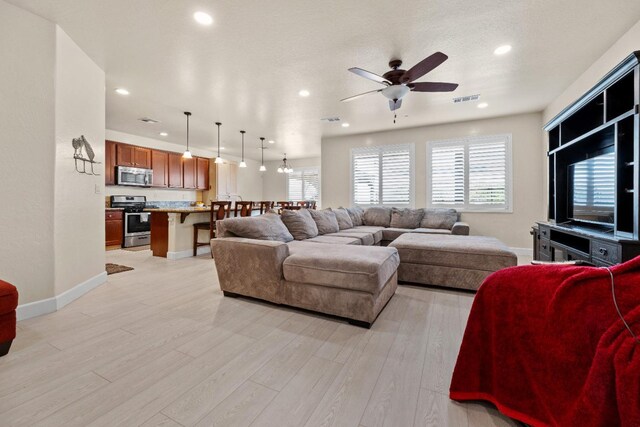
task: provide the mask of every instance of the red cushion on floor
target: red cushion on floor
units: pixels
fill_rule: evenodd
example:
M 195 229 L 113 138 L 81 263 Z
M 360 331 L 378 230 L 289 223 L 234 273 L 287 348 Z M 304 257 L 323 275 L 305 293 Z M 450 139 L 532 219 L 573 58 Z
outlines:
M 18 304 L 18 293 L 16 288 L 12 285 L 4 281 L 0 280 L 0 314 L 4 314 L 13 312 L 16 308 Z

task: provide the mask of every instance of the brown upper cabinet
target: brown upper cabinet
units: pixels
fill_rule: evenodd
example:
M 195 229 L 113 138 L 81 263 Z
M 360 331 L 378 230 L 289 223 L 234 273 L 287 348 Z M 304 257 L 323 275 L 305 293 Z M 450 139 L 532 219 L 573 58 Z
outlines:
M 115 170 L 116 162 L 116 148 L 117 144 L 116 142 L 107 140 L 105 143 L 105 166 L 104 170 L 105 176 L 105 185 L 116 185 L 116 174 Z
M 209 190 L 209 160 L 205 158 L 196 158 L 196 188 L 202 190 Z
M 171 188 L 183 188 L 183 172 L 182 155 L 177 153 L 168 153 L 168 186 Z
M 126 166 L 144 168 L 151 168 L 151 149 L 123 144 L 117 144 L 117 154 L 116 158 L 118 166 Z
M 161 151 L 153 150 L 151 152 L 151 164 L 153 171 L 153 187 L 165 187 L 165 188 L 169 186 L 169 153 Z
M 186 189 L 196 189 L 196 158 L 183 158 L 183 187 Z

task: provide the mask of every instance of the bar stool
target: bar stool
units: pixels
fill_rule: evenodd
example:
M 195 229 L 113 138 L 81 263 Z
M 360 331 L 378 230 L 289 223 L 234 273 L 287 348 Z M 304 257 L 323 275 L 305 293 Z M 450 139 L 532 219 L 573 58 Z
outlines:
M 299 210 L 303 208 L 303 206 L 297 205 L 290 205 L 286 206 L 283 206 L 282 209 L 285 210 Z
M 193 224 L 194 230 L 193 243 L 194 241 L 193 252 L 193 256 L 197 256 L 197 248 L 201 246 L 210 245 L 210 240 L 216 237 L 216 221 L 229 217 L 231 210 L 231 202 L 226 201 L 222 202 L 218 201 L 216 202 L 211 201 L 210 222 L 197 223 Z M 200 230 L 209 230 L 209 240 L 205 243 L 198 241 L 198 235 Z
M 234 216 L 237 217 L 244 217 L 251 216 L 253 202 L 249 201 L 237 201 L 235 202 L 234 211 Z
M 259 210 L 260 214 L 261 215 L 274 208 L 274 202 L 272 201 L 260 201 L 259 204 L 260 212 Z
M 280 208 L 284 208 L 288 206 L 292 205 L 292 202 L 288 201 L 279 201 L 276 203 Z
M 316 201 L 310 201 L 309 203 L 309 207 L 307 208 L 311 209 L 316 210 Z
M 310 202 L 308 201 L 298 201 L 297 204 L 299 206 L 303 208 L 309 209 L 308 208 L 310 207 Z

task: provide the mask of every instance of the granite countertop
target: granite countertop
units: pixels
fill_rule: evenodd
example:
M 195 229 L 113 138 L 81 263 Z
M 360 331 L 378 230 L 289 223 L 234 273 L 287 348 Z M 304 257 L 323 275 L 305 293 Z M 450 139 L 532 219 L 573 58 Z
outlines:
M 180 207 L 178 208 L 145 208 L 144 211 L 147 212 L 152 212 L 173 213 L 199 213 L 197 212 L 207 213 L 211 211 L 211 207 Z
M 107 207 L 104 209 L 107 211 L 122 211 L 125 209 L 121 208 L 117 208 Z

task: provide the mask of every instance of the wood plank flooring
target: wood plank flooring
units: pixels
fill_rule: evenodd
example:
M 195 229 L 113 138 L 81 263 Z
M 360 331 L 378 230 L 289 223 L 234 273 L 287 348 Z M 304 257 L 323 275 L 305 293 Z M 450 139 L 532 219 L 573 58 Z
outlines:
M 135 252 L 119 250 L 107 252 L 107 261 L 132 266 L 135 270 L 110 276 L 107 283 L 55 313 L 19 322 L 18 335 L 8 356 L 0 358 L 0 425 L 7 426 L 347 426 L 352 427 L 403 426 L 517 426 L 487 405 L 454 403 L 447 398 L 449 382 L 473 297 L 465 293 L 408 286 L 401 286 L 370 331 L 335 319 L 245 299 L 224 298 L 218 287 L 214 262 L 207 256 L 174 261 L 152 257 L 150 251 Z

